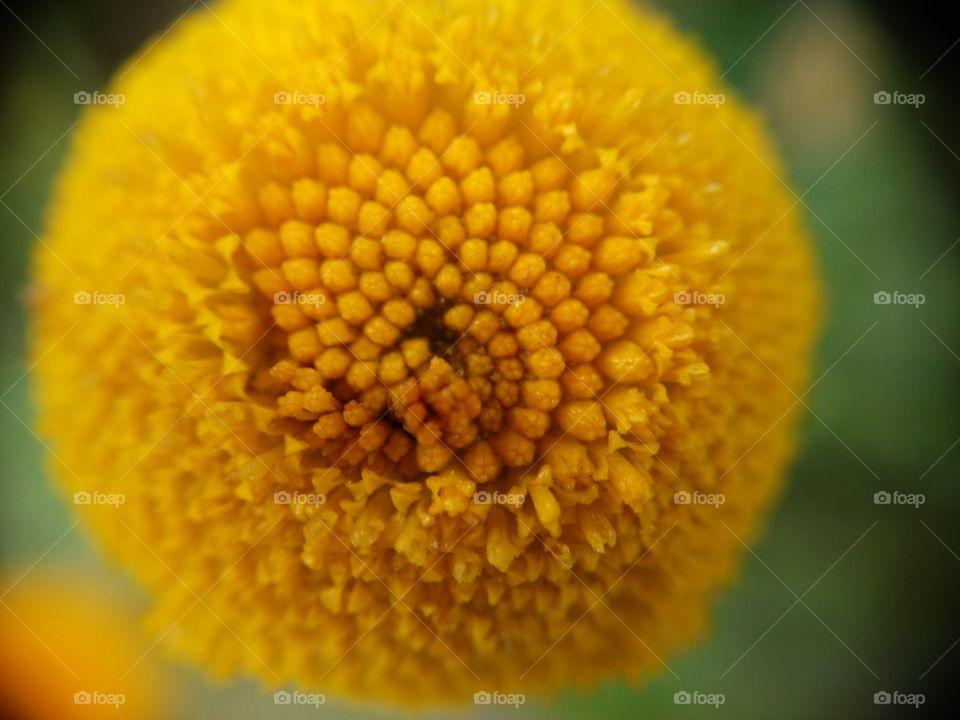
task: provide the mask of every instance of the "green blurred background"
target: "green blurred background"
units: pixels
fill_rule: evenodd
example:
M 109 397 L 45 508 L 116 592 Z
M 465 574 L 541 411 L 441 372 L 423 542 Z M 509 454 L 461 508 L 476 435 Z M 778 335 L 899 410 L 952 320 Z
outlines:
M 822 378 L 809 396 L 801 454 L 791 471 L 791 481 L 763 533 L 745 554 L 741 580 L 718 601 L 714 630 L 699 647 L 668 661 L 672 669 L 639 688 L 612 685 L 590 695 L 565 697 L 551 704 L 496 710 L 510 717 L 795 718 L 918 716 L 959 702 L 951 686 L 960 652 L 960 527 L 958 511 L 960 335 L 953 292 L 960 263 L 960 212 L 957 207 L 960 147 L 955 80 L 960 62 L 959 27 L 945 9 L 922 15 L 902 3 L 664 0 L 654 3 L 712 52 L 731 87 L 766 115 L 786 159 L 786 180 L 802 200 L 814 235 L 827 291 L 827 312 L 817 371 Z M 43 447 L 31 431 L 30 378 L 24 343 L 28 259 L 78 112 L 72 93 L 104 86 L 115 66 L 192 6 L 189 2 L 168 0 L 134 6 L 114 0 L 75 3 L 41 0 L 28 3 L 0 2 L 3 60 L 0 185 L 0 397 L 0 578 L 69 565 L 127 597 L 136 595 L 119 571 L 107 567 L 72 521 L 67 507 L 43 476 Z M 358 711 L 328 703 L 317 711 L 278 707 L 251 683 L 215 686 L 195 671 L 170 664 L 167 718 L 393 717 L 388 709 Z M 925 693 L 927 703 L 919 710 L 874 705 L 875 691 Z M 719 709 L 674 704 L 675 691 L 723 693 L 726 701 Z M 885 490 L 925 494 L 921 508 L 874 504 L 874 493 Z M 875 105 L 875 91 L 924 93 L 923 107 Z M 874 304 L 874 292 L 924 293 L 920 308 Z

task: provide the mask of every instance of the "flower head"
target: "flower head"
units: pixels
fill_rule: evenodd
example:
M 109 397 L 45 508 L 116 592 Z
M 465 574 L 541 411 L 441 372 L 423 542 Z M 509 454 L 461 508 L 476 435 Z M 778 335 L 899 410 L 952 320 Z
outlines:
M 352 2 L 230 0 L 189 16 L 120 73 L 110 91 L 126 101 L 89 110 L 55 197 L 37 267 L 36 343 L 42 425 L 55 446 L 60 479 L 71 491 L 123 496 L 124 502 L 80 507 L 106 546 L 158 596 L 157 621 L 182 651 L 223 673 L 241 672 L 362 697 L 465 702 L 479 689 L 549 690 L 615 676 L 639 677 L 698 634 L 709 601 L 775 488 L 791 449 L 790 411 L 806 376 L 817 302 L 807 238 L 775 175 L 778 166 L 754 118 L 725 95 L 710 64 L 662 21 L 620 1 L 552 3 L 541 0 Z

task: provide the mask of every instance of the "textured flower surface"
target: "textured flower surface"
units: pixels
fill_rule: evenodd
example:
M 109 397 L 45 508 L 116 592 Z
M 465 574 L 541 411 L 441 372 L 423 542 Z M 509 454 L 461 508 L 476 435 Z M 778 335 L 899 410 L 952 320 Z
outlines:
M 35 331 L 40 417 L 63 486 L 90 499 L 78 508 L 112 554 L 156 594 L 156 629 L 181 652 L 224 674 L 257 674 L 268 682 L 391 701 L 469 702 L 475 690 L 540 692 L 648 673 L 700 632 L 708 606 L 778 484 L 792 447 L 792 409 L 805 382 L 818 302 L 808 242 L 757 119 L 724 95 L 712 65 L 665 23 L 618 1 L 227 1 L 190 15 L 121 72 L 109 91 L 125 101 L 88 110 L 55 195 L 37 262 Z

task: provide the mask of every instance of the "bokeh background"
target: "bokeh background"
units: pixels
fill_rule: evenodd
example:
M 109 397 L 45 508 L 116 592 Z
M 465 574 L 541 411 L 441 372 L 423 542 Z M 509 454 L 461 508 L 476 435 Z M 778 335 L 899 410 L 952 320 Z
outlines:
M 786 161 L 784 180 L 800 199 L 817 244 L 828 302 L 815 387 L 807 397 L 803 445 L 784 494 L 761 536 L 745 552 L 741 578 L 717 601 L 714 630 L 697 648 L 669 661 L 670 669 L 637 689 L 614 683 L 594 693 L 496 710 L 497 716 L 554 718 L 605 717 L 858 718 L 916 716 L 959 703 L 953 681 L 960 656 L 960 492 L 957 481 L 960 468 L 960 327 L 955 290 L 960 266 L 960 129 L 956 80 L 960 59 L 960 28 L 947 7 L 920 12 L 905 3 L 801 0 L 660 0 L 653 3 L 712 52 L 731 89 L 766 115 Z M 158 0 L 151 3 L 0 0 L 2 74 L 0 132 L 0 628 L 0 718 L 12 715 L 2 694 L 35 681 L 37 693 L 50 692 L 41 678 L 23 679 L 23 661 L 46 654 L 51 676 L 65 673 L 55 657 L 79 645 L 78 666 L 114 650 L 122 666 L 137 665 L 124 681 L 148 684 L 132 717 L 203 718 L 396 717 L 390 709 L 354 709 L 329 701 L 318 709 L 281 707 L 251 682 L 219 684 L 169 660 L 140 633 L 134 614 L 144 600 L 118 569 L 108 567 L 71 519 L 68 505 L 44 477 L 44 446 L 31 430 L 30 371 L 25 345 L 31 248 L 42 234 L 43 212 L 79 113 L 73 92 L 103 87 L 118 64 L 188 11 L 208 12 L 201 0 Z M 874 692 L 924 693 L 921 709 L 874 705 Z M 675 704 L 676 691 L 724 694 L 720 708 Z M 921 107 L 874 104 L 876 91 L 921 93 Z M 924 294 L 920 307 L 874 304 L 880 291 Z M 879 491 L 923 494 L 921 507 L 875 504 Z M 72 619 L 88 593 L 107 619 Z M 465 711 L 464 717 L 487 716 L 481 708 Z

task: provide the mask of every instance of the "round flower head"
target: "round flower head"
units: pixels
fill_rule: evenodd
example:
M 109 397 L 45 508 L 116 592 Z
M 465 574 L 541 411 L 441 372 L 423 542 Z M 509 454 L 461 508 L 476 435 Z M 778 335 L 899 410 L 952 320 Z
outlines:
M 156 631 L 181 652 L 226 675 L 254 674 L 271 684 L 387 701 L 468 703 L 477 691 L 540 693 L 650 672 L 700 632 L 709 603 L 776 488 L 792 447 L 792 409 L 805 380 L 817 306 L 809 244 L 757 120 L 724 93 L 712 65 L 665 24 L 623 1 L 229 0 L 191 14 L 127 66 L 83 118 L 50 212 L 36 271 L 35 343 L 41 425 L 54 450 L 56 473 L 103 544 L 156 595 Z

